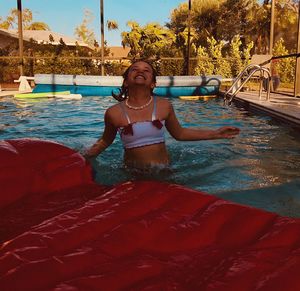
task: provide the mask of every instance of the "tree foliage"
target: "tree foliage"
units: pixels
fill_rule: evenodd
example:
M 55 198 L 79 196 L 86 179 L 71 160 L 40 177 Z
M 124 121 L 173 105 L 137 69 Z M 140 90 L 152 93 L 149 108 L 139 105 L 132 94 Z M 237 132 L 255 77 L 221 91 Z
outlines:
M 216 29 L 217 20 L 220 13 L 220 6 L 224 0 L 195 0 L 192 2 L 191 19 L 191 24 L 192 28 L 195 32 L 196 38 L 194 38 L 194 42 L 197 46 L 201 45 L 205 45 L 208 37 L 212 37 L 217 38 Z M 171 21 L 167 25 L 175 34 L 177 36 L 184 32 L 188 24 L 188 3 L 182 3 L 176 8 L 172 11 L 170 17 Z M 181 41 L 177 40 L 177 44 L 179 47 L 185 44 Z
M 208 46 L 206 47 L 199 46 L 198 51 L 198 60 L 197 65 L 195 69 L 195 73 L 201 75 L 214 74 L 221 75 L 224 77 L 228 77 L 237 76 L 241 69 L 245 67 L 249 63 L 250 57 L 250 51 L 253 46 L 253 42 L 251 42 L 245 47 L 243 49 L 241 48 L 242 44 L 240 37 L 236 35 L 229 44 L 229 49 L 227 44 L 223 41 L 218 41 L 212 37 L 207 40 Z
M 33 22 L 33 17 L 32 12 L 30 9 L 26 8 L 22 10 L 22 21 L 23 29 L 28 30 L 50 30 L 50 28 L 46 23 L 42 22 Z M 9 15 L 4 18 L 6 19 L 0 18 L 0 28 L 5 29 L 17 29 L 18 27 L 18 10 L 16 9 L 12 9 Z
M 95 42 L 95 34 L 93 30 L 93 29 L 90 28 L 90 25 L 94 18 L 92 11 L 85 9 L 82 23 L 75 28 L 75 35 L 79 41 L 80 40 L 83 41 L 83 42 L 89 44 L 87 45 L 93 46 Z
M 26 28 L 28 30 L 45 30 L 49 31 L 50 29 L 50 27 L 46 24 L 43 22 L 33 22 L 29 24 Z
M 195 70 L 195 73 L 200 75 L 217 74 L 227 77 L 230 73 L 230 65 L 228 61 L 224 58 L 222 53 L 225 43 L 224 41 L 218 41 L 213 37 L 207 39 L 208 46 L 204 47 L 200 46 L 198 49 L 198 64 Z
M 295 58 L 284 58 L 286 59 L 277 60 L 273 62 L 272 66 L 275 66 L 275 70 L 280 77 L 282 83 L 290 83 L 294 82 L 294 74 L 295 62 L 296 62 Z M 273 50 L 273 54 L 277 56 L 283 55 L 287 55 L 289 52 L 285 46 L 285 42 L 281 37 L 275 44 Z
M 191 19 L 191 24 L 197 35 L 193 41 L 197 48 L 200 46 L 207 47 L 208 43 L 207 40 L 212 37 L 217 40 L 222 40 L 231 42 L 236 35 L 240 35 L 242 43 L 241 48 L 252 41 L 254 42 L 253 53 L 268 53 L 270 33 L 271 6 L 269 1 L 249 0 L 193 0 L 192 4 Z M 284 38 L 287 49 L 295 48 L 297 33 L 298 9 L 298 0 L 276 0 L 275 41 Z M 178 36 L 186 29 L 187 25 L 188 6 L 187 3 L 182 3 L 170 13 L 170 22 L 166 25 Z M 184 42 L 177 42 L 178 47 L 184 46 Z
M 107 22 L 107 26 L 108 30 L 115 30 L 119 28 L 119 26 L 117 22 L 118 21 L 112 20 L 108 20 Z
M 136 58 L 159 58 L 162 52 L 166 51 L 169 48 L 171 48 L 175 38 L 174 34 L 169 30 L 156 23 L 148 23 L 142 28 L 138 23 L 130 20 L 127 24 L 131 30 L 128 32 L 122 32 L 122 43 L 123 47 L 131 47 L 130 56 L 135 59 Z
M 296 49 L 297 40 L 298 18 L 298 9 L 299 1 L 291 0 L 276 0 L 275 27 L 275 42 L 283 39 L 286 47 L 290 50 Z

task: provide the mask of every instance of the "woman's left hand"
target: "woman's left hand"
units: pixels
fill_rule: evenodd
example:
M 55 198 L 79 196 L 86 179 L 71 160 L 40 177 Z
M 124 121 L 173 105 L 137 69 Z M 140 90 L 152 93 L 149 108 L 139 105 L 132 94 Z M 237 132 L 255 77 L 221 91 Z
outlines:
M 217 136 L 217 138 L 226 138 L 228 139 L 233 138 L 237 135 L 239 134 L 240 130 L 239 128 L 231 126 L 225 126 L 216 130 Z

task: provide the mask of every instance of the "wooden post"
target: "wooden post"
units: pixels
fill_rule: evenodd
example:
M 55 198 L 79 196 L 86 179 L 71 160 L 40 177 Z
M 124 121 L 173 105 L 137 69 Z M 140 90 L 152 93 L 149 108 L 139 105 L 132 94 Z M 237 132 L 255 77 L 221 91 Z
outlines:
M 275 15 L 275 0 L 272 0 L 271 3 L 271 12 L 270 29 L 270 37 L 269 50 L 269 54 L 272 55 L 273 53 L 274 36 L 274 31 Z
M 188 31 L 187 48 L 187 55 L 186 62 L 187 60 L 186 69 L 186 75 L 190 75 L 190 40 L 191 24 L 191 0 L 189 0 L 188 3 Z
M 23 35 L 22 18 L 22 5 L 21 0 L 19 0 L 17 1 L 18 19 L 18 27 L 19 45 L 19 49 L 20 67 L 19 65 L 20 71 L 20 76 L 24 75 L 24 60 L 23 58 L 24 54 L 23 39 Z
M 300 50 L 300 5 L 299 3 L 298 20 L 298 28 L 297 45 L 297 53 L 298 55 L 296 59 L 296 65 L 295 76 L 294 91 L 294 95 L 295 97 L 300 96 L 300 56 L 299 58 Z
M 103 0 L 100 0 L 100 18 L 101 36 L 101 75 L 104 76 L 104 9 Z

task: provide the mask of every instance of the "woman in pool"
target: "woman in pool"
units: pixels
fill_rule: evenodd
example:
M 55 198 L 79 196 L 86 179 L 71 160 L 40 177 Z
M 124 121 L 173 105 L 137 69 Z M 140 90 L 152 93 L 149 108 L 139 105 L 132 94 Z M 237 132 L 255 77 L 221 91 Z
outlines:
M 85 153 L 85 157 L 89 159 L 98 155 L 108 147 L 114 140 L 118 131 L 125 149 L 124 158 L 125 165 L 137 168 L 145 168 L 153 166 L 168 165 L 170 161 L 165 142 L 164 133 L 165 127 L 174 139 L 181 141 L 191 141 L 234 138 L 239 132 L 239 128 L 228 126 L 222 127 L 216 130 L 207 130 L 192 128 L 184 128 L 179 124 L 172 105 L 169 100 L 153 96 L 153 90 L 156 84 L 156 73 L 152 66 L 146 61 L 139 60 L 135 62 L 127 69 L 123 75 L 124 79 L 120 94 L 113 96 L 120 102 L 107 110 L 104 117 L 105 127 L 102 137 Z

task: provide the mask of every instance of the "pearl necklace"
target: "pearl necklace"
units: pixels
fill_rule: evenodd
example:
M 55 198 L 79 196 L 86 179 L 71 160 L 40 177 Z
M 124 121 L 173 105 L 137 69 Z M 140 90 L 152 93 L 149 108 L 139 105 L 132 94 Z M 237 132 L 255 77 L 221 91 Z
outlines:
M 134 106 L 129 105 L 128 102 L 129 98 L 126 99 L 125 103 L 128 108 L 135 110 L 140 110 L 150 105 L 152 101 L 153 97 L 151 95 L 149 101 L 145 104 L 141 106 L 136 107 Z

